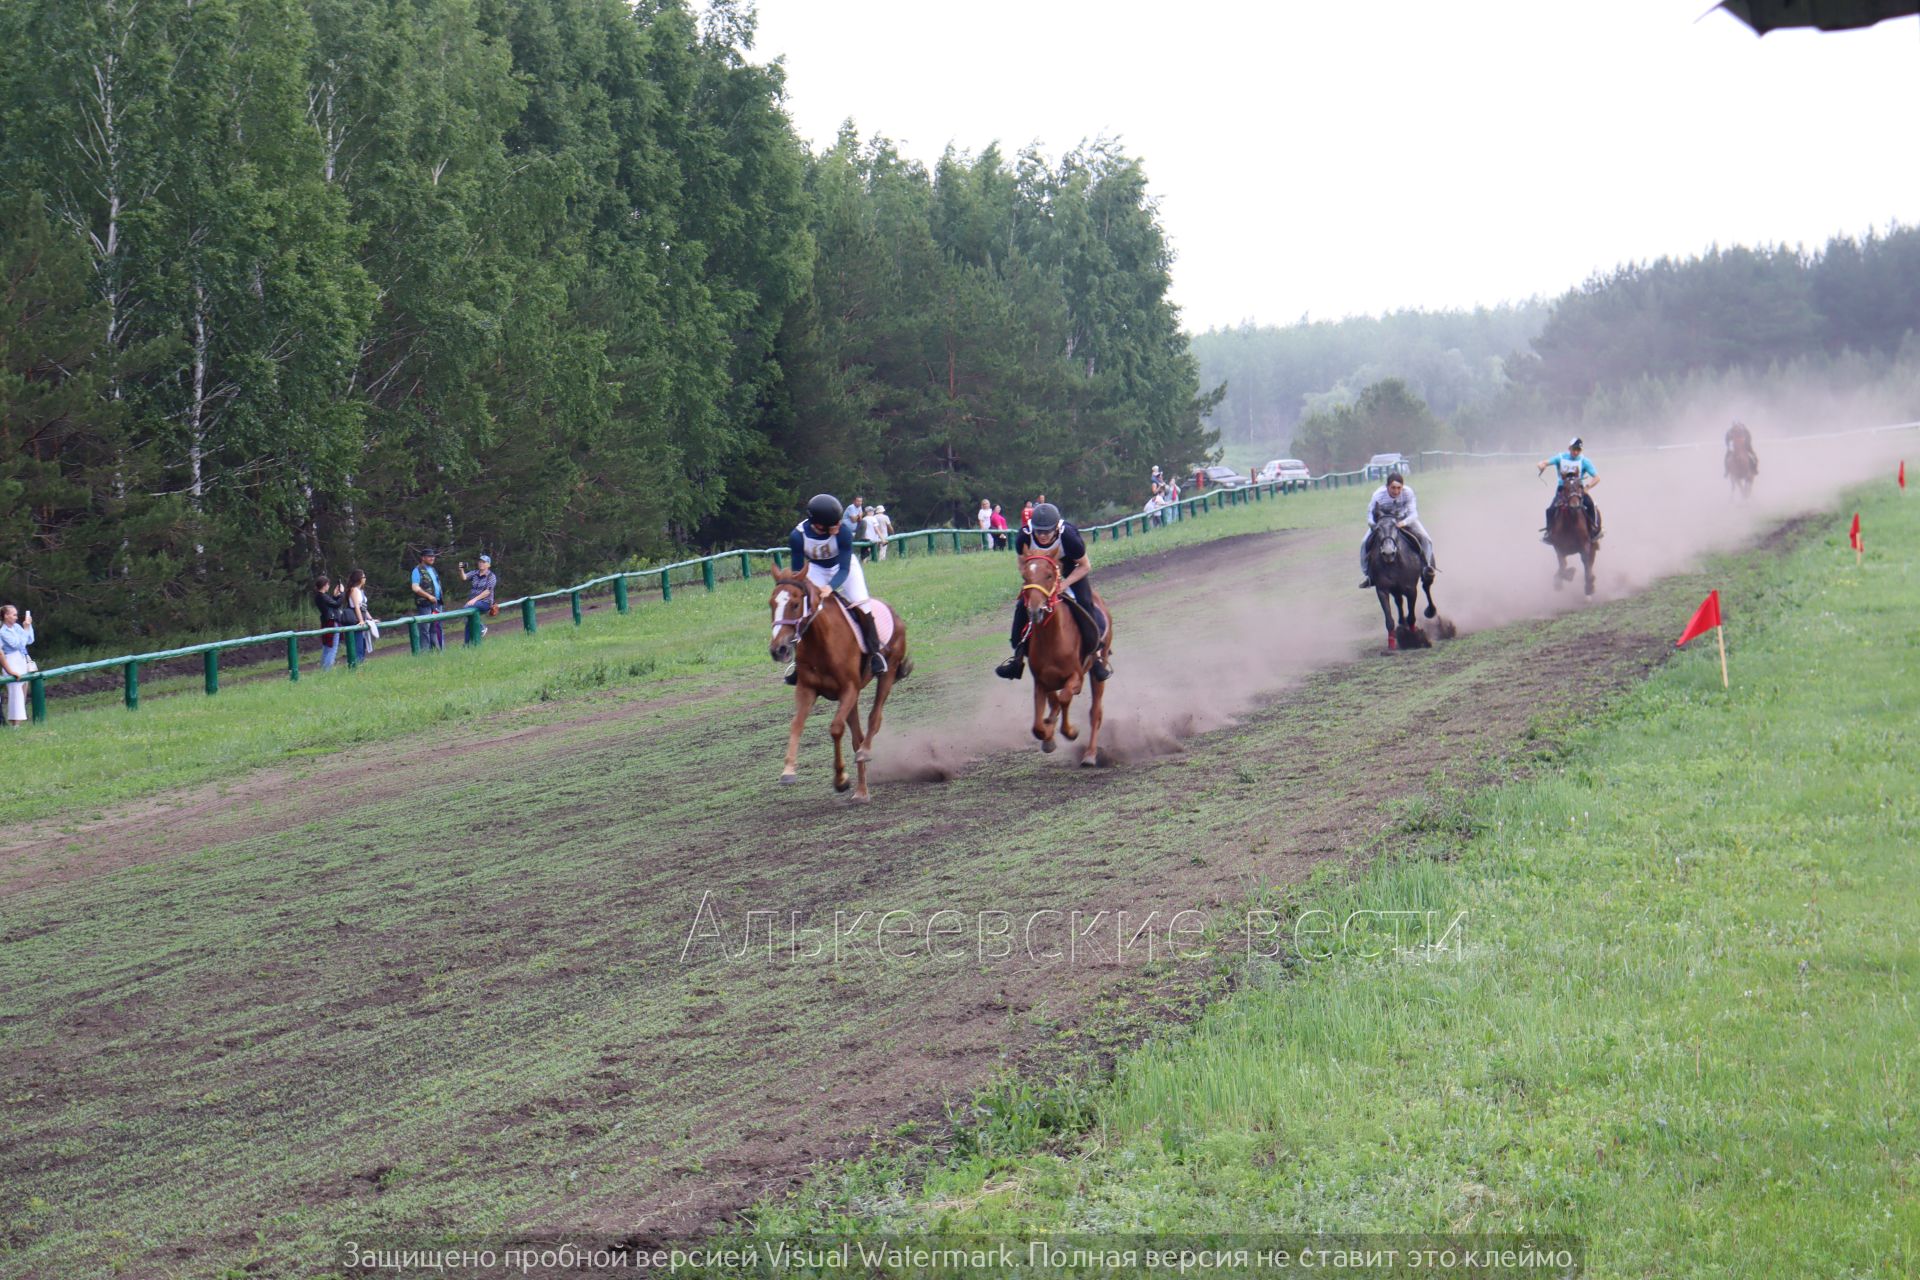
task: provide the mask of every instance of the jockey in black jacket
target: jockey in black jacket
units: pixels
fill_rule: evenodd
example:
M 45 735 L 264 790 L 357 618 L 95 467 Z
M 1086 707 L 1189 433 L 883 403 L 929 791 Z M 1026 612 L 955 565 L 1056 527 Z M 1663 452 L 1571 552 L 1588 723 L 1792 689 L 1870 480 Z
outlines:
M 1106 681 L 1111 673 L 1098 656 L 1099 635 L 1085 543 L 1080 531 L 1071 523 L 1064 522 L 1056 505 L 1044 502 L 1033 509 L 1030 530 L 1023 528 L 1015 538 L 1016 555 L 1049 554 L 1059 562 L 1062 588 L 1071 594 L 1078 607 L 1069 607 L 1081 633 L 1083 652 L 1095 654 L 1090 673 L 1095 680 Z M 996 668 L 996 674 L 1007 679 L 1019 680 L 1024 673 L 1025 646 L 1030 616 L 1023 591 L 1015 605 L 1011 630 L 1012 656 Z

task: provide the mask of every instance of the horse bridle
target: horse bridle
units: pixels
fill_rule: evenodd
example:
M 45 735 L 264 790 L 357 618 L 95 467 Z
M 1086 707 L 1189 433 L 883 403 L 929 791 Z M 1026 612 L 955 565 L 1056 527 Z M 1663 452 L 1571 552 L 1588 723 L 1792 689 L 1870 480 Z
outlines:
M 799 597 L 801 610 L 800 616 L 796 618 L 776 617 L 774 634 L 776 638 L 779 630 L 789 628 L 793 630 L 793 639 L 796 647 L 803 637 L 821 611 L 815 604 L 815 597 L 810 584 L 803 576 L 793 580 L 782 587 L 791 586 Z

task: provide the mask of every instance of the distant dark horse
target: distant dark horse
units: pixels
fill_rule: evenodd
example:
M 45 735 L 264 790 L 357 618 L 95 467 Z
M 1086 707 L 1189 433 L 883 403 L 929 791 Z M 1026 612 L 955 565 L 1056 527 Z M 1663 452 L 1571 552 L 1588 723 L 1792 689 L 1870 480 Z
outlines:
M 1744 442 L 1736 440 L 1725 455 L 1724 472 L 1733 492 L 1742 498 L 1750 497 L 1752 485 L 1757 474 L 1757 458 L 1749 441 Z
M 1576 473 L 1563 477 L 1550 510 L 1548 537 L 1559 561 L 1554 583 L 1556 590 L 1573 577 L 1573 569 L 1566 564 L 1568 557 L 1577 555 L 1583 563 L 1585 595 L 1594 593 L 1593 563 L 1597 548 L 1592 535 L 1583 501 L 1585 490 L 1581 477 Z
M 1422 581 L 1422 565 L 1418 549 L 1412 538 L 1389 515 L 1376 522 L 1367 544 L 1367 568 L 1376 591 L 1387 633 L 1387 649 L 1400 648 L 1395 636 L 1404 634 L 1410 647 L 1425 647 L 1427 641 L 1413 620 Z M 1437 612 L 1431 597 L 1431 581 L 1426 581 L 1427 606 L 1423 615 L 1433 619 Z

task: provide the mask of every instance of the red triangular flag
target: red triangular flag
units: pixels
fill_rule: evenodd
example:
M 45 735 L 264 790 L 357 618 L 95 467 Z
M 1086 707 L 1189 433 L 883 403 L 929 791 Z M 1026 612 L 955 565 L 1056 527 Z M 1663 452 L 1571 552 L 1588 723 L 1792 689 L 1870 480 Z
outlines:
M 1898 477 L 1898 485 L 1903 491 L 1906 486 L 1904 459 L 1899 462 Z
M 1850 548 L 1859 551 L 1863 550 L 1863 546 L 1861 534 L 1861 525 L 1859 513 L 1855 512 L 1853 518 L 1849 533 L 1849 542 Z
M 1682 647 L 1691 640 L 1722 625 L 1717 588 L 1710 593 L 1696 610 L 1686 628 L 1676 643 L 1676 647 Z

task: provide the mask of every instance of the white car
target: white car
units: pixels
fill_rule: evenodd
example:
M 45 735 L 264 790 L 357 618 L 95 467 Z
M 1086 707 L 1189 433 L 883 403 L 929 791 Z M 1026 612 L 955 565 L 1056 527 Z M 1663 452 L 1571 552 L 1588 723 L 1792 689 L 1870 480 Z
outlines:
M 1311 479 L 1310 469 L 1298 459 L 1278 459 L 1267 462 L 1256 475 L 1256 481 L 1260 483 L 1270 483 L 1282 481 L 1305 481 Z

